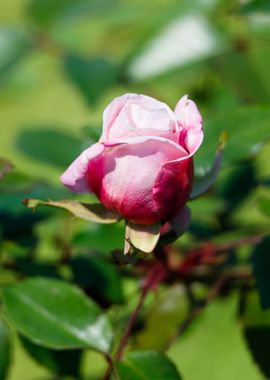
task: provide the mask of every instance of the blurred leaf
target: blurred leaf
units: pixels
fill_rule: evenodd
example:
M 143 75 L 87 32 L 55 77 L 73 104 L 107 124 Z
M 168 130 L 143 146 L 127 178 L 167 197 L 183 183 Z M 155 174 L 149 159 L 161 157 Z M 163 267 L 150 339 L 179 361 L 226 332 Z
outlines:
M 174 364 L 163 354 L 158 352 L 150 351 L 135 351 L 127 354 L 123 360 L 116 363 L 117 372 L 121 380 L 153 380 L 151 379 L 160 380 L 181 380 L 181 377 L 178 372 Z
M 106 90 L 114 84 L 115 84 L 118 76 L 118 72 L 117 68 L 103 57 L 87 58 L 82 57 L 74 55 L 69 55 L 64 58 L 64 67 L 66 72 L 70 79 L 73 83 L 80 91 L 86 100 L 88 104 L 95 103 L 102 94 Z
M 106 305 L 113 303 L 123 303 L 124 299 L 123 291 L 120 276 L 115 266 L 114 266 L 100 257 L 78 256 L 72 259 L 70 263 L 73 272 L 74 280 L 79 286 L 84 288 L 87 292 L 89 294 L 100 303 Z M 102 283 L 102 288 L 100 285 Z
M 190 196 L 190 200 L 196 198 L 204 193 L 214 184 L 219 172 L 224 145 L 226 137 L 222 135 L 221 139 L 223 139 L 220 144 L 217 150 L 214 161 L 211 167 L 199 176 L 200 175 L 195 175 L 193 180 L 192 191 Z
M 214 153 L 221 133 L 225 130 L 228 136 L 228 140 L 223 154 L 222 163 L 226 164 L 252 157 L 255 154 L 260 150 L 266 140 L 270 138 L 270 108 L 254 106 L 250 106 L 248 107 L 239 107 L 230 109 L 230 116 L 228 119 L 228 111 L 216 114 L 214 117 L 205 123 L 205 141 L 195 156 L 195 168 L 211 164 Z
M 21 333 L 36 343 L 49 348 L 61 349 L 82 348 L 92 348 L 99 351 L 106 352 L 110 349 L 112 338 L 112 330 L 108 320 L 95 303 L 86 297 L 79 289 L 64 282 L 39 278 L 29 279 L 25 281 L 3 289 L 3 296 L 6 313 Z
M 144 328 L 138 332 L 133 341 L 132 347 L 137 350 L 153 349 L 160 350 L 162 349 L 173 335 L 177 327 L 187 318 L 188 308 L 189 307 L 186 293 L 184 287 L 181 285 L 175 285 L 166 290 L 164 294 L 156 300 L 144 319 Z
M 257 285 L 259 292 L 261 303 L 263 308 L 270 308 L 270 237 L 266 237 L 264 240 L 255 247 L 253 255 L 253 267 Z
M 266 378 L 270 378 L 270 327 L 253 327 L 249 328 L 246 328 L 244 331 L 245 338 L 247 342 L 249 348 L 253 356 L 254 361 L 255 361 Z
M 169 351 L 169 356 L 174 361 L 181 372 L 184 379 L 191 380 L 200 380 L 204 379 L 211 380 L 245 379 L 252 380 L 264 380 L 254 365 L 247 350 L 236 315 L 239 298 L 237 292 L 224 298 L 212 302 L 204 311 L 202 315 L 197 317 L 186 332 L 176 341 Z
M 240 37 L 238 42 L 236 36 L 236 41 L 234 42 L 238 51 L 233 51 L 222 55 L 218 55 L 215 59 L 215 69 L 220 75 L 222 81 L 244 100 L 248 102 L 258 102 L 265 103 L 269 98 L 267 89 L 256 68 L 250 61 L 248 54 L 249 50 L 249 41 Z
M 122 249 L 123 246 L 125 229 L 124 222 L 121 222 L 108 225 L 92 223 L 88 223 L 81 227 L 73 236 L 72 245 L 79 250 L 83 250 L 89 253 L 89 249 L 102 253 L 107 254 L 112 251 L 118 249 Z M 106 239 L 103 238 L 106 236 Z
M 265 190 L 267 191 L 262 191 L 262 195 L 261 193 L 258 198 L 257 203 L 259 209 L 265 216 L 270 217 L 270 195 L 269 191 Z
M 39 206 L 49 206 L 62 208 L 67 210 L 79 218 L 98 223 L 108 224 L 117 222 L 120 218 L 120 216 L 107 209 L 101 204 L 95 203 L 97 204 L 90 204 L 82 203 L 75 201 L 71 200 L 55 201 L 43 201 L 36 199 L 25 199 L 24 202 L 25 206 L 29 208 L 35 209 Z
M 20 259 L 16 259 L 16 270 L 25 276 L 30 277 L 40 277 L 40 276 L 48 278 L 55 278 L 55 279 L 60 277 L 58 273 L 59 268 L 56 265 L 50 264 L 34 262 L 29 260 Z
M 34 21 L 39 24 L 46 26 L 52 22 L 57 21 L 73 20 L 79 16 L 85 16 L 86 13 L 91 13 L 95 11 L 102 11 L 111 5 L 115 5 L 115 0 L 50 0 L 32 0 L 29 5 L 28 12 Z
M 55 374 L 59 376 L 66 376 L 68 375 L 79 379 L 80 366 L 82 350 L 65 350 L 61 351 L 49 349 L 38 345 L 32 342 L 24 337 L 21 337 L 21 340 L 25 349 L 30 355 L 36 361 L 47 368 Z
M 245 3 L 243 4 L 241 10 L 241 11 L 245 13 L 245 12 L 249 13 L 250 12 L 262 12 L 260 13 L 266 12 L 270 12 L 270 4 L 268 0 L 252 0 Z
M 256 292 L 250 292 L 244 296 L 244 308 L 242 312 L 243 331 L 249 349 L 252 355 L 254 360 L 264 375 L 268 378 L 270 377 L 270 311 L 268 310 L 266 311 L 262 310 L 259 302 L 259 298 Z
M 233 208 L 243 201 L 254 189 L 257 185 L 256 172 L 254 168 L 254 162 L 251 160 L 246 160 L 246 161 L 233 165 L 229 166 L 223 170 L 218 179 L 216 186 L 218 194 L 225 198 L 227 205 Z
M 4 323 L 0 320 L 0 371 L 0 379 L 3 380 L 6 378 L 10 363 L 11 363 L 11 349 L 10 340 L 7 327 L 6 327 Z
M 6 74 L 8 74 L 13 67 L 25 56 L 30 49 L 32 43 L 29 35 L 22 29 L 17 28 L 12 26 L 1 26 L 0 29 L 0 83 L 6 79 Z
M 58 167 L 62 169 L 69 165 L 82 151 L 82 140 L 57 130 L 53 129 L 52 126 L 42 127 L 42 129 L 39 125 L 38 130 L 32 129 L 24 129 L 17 138 L 17 146 L 21 151 L 32 159 Z M 33 128 L 37 128 L 34 125 Z
M 134 247 L 143 252 L 147 253 L 151 253 L 154 249 L 158 241 L 160 234 L 160 227 L 161 229 L 160 223 L 149 225 L 144 225 L 134 224 L 129 222 L 126 227 L 126 234 L 125 238 L 128 244 L 130 242 Z M 127 252 L 125 249 L 125 253 L 129 253 L 129 249 L 127 247 Z

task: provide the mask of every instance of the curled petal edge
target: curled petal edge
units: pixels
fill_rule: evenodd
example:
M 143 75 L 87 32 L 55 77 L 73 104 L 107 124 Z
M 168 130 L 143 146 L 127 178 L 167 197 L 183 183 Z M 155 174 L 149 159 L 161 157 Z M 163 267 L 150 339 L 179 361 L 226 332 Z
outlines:
M 75 192 L 86 193 L 93 190 L 91 190 L 86 178 L 86 174 L 88 169 L 89 162 L 102 154 L 105 148 L 103 144 L 96 143 L 89 148 L 83 151 L 71 164 L 62 175 L 60 178 L 62 183 L 72 191 Z

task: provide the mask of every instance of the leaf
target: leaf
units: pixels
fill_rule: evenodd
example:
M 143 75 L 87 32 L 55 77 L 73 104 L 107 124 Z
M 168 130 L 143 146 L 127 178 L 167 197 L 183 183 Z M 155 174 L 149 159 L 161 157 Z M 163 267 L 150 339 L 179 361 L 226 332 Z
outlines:
M 260 151 L 260 149 L 265 141 L 270 138 L 270 110 L 266 107 L 260 106 L 238 107 L 236 108 L 230 108 L 230 117 L 228 118 L 227 112 L 218 113 L 206 122 L 205 131 L 205 139 L 202 146 L 195 155 L 195 168 L 209 165 L 212 161 L 213 154 L 220 135 L 225 127 L 228 138 L 222 159 L 223 165 L 242 160 L 253 156 Z
M 104 352 L 108 352 L 110 348 L 112 340 L 112 330 L 109 322 L 107 318 L 93 301 L 87 298 L 80 290 L 69 284 L 59 281 L 40 278 L 30 279 L 25 281 L 3 289 L 3 298 L 6 312 L 9 318 L 12 320 L 19 332 L 27 337 L 37 344 L 50 348 L 59 349 L 84 348 L 90 348 Z
M 255 361 L 264 375 L 268 378 L 270 377 L 270 327 L 252 327 L 244 329 L 244 335 L 247 342 L 249 348 L 252 353 L 254 361 Z
M 0 320 L 0 354 L 1 352 L 0 359 L 0 379 L 4 380 L 6 378 L 8 370 L 11 360 L 11 348 L 9 336 L 7 328 L 4 323 Z
M 4 159 L 0 158 L 0 181 L 14 168 L 13 164 L 8 161 Z
M 243 14 L 247 13 L 248 14 L 251 12 L 256 12 L 263 14 L 265 11 L 265 13 L 270 12 L 270 5 L 268 0 L 254 0 L 250 1 L 246 2 L 248 3 L 243 3 L 241 10 Z
M 0 26 L 0 71 L 1 81 L 4 81 L 6 78 L 6 74 L 8 74 L 13 67 L 23 58 L 24 58 L 30 49 L 32 44 L 30 37 L 27 32 L 22 29 L 17 28 L 12 26 Z
M 270 193 L 266 189 L 262 188 L 262 192 L 259 196 L 257 202 L 258 208 L 265 216 L 270 217 Z
M 220 143 L 217 150 L 214 161 L 211 167 L 207 170 L 201 175 L 195 175 L 194 177 L 191 195 L 190 194 L 190 199 L 192 199 L 196 198 L 206 192 L 215 182 L 219 172 L 220 168 L 221 160 L 224 147 L 226 140 L 226 135 L 224 134 L 220 136 Z
M 136 352 L 132 352 L 126 355 L 124 359 L 120 362 L 116 363 L 117 370 L 120 380 L 163 380 L 181 380 L 181 377 L 172 361 L 163 354 L 158 352 L 152 351 L 138 351 Z
M 198 316 L 186 331 L 173 345 L 168 352 L 169 357 L 172 359 L 181 373 L 184 379 L 201 380 L 226 380 L 235 378 L 253 380 L 262 380 L 261 375 L 253 363 L 247 350 L 237 318 L 235 316 L 237 310 L 239 298 L 237 292 L 228 296 L 223 297 L 213 302 L 206 308 L 201 316 Z M 205 288 L 197 289 L 196 292 L 205 292 Z
M 77 256 L 72 259 L 70 263 L 74 281 L 81 287 L 85 289 L 89 295 L 95 299 L 103 306 L 107 306 L 113 303 L 120 304 L 124 302 L 124 297 L 120 275 L 116 267 L 101 257 Z M 101 288 L 100 284 L 101 282 L 103 285 Z
M 260 243 L 255 247 L 253 254 L 253 268 L 256 279 L 256 281 L 259 292 L 261 303 L 263 308 L 270 308 L 270 253 L 269 255 L 270 249 L 270 237 L 268 236 Z
M 116 82 L 118 76 L 118 72 L 117 68 L 103 57 L 87 58 L 82 57 L 73 55 L 69 55 L 64 58 L 64 68 L 68 76 L 73 83 L 80 91 L 85 98 L 88 104 L 95 103 L 102 94 L 106 90 Z
M 67 210 L 74 215 L 82 219 L 98 223 L 108 224 L 117 222 L 121 217 L 105 208 L 102 204 L 90 204 L 82 203 L 75 201 L 71 200 L 53 201 L 44 201 L 36 199 L 25 199 L 23 202 L 26 207 L 30 208 L 35 209 L 39 206 L 49 206 L 62 208 Z
M 107 7 L 111 5 L 110 2 L 114 3 L 114 1 L 102 0 L 32 0 L 28 8 L 28 12 L 32 19 L 37 23 L 41 25 L 46 26 L 53 22 L 58 21 L 63 21 L 74 20 L 75 17 L 85 16 L 86 13 L 91 13 L 98 10 L 102 11 L 106 10 Z
M 160 234 L 160 223 L 149 225 L 143 225 L 135 224 L 128 222 L 126 229 L 126 240 L 131 243 L 134 247 L 143 252 L 147 253 L 151 253 L 154 249 L 158 241 Z
M 72 160 L 80 154 L 83 149 L 83 144 L 82 140 L 62 131 L 57 131 L 58 125 L 32 125 L 26 128 L 18 135 L 16 143 L 19 149 L 32 160 L 58 167 L 62 170 L 68 166 Z M 62 149 L 59 149 L 60 145 Z
M 32 342 L 24 337 L 20 337 L 24 348 L 33 359 L 43 366 L 44 366 L 54 373 L 60 376 L 66 376 L 68 375 L 77 378 L 79 377 L 80 364 L 82 351 L 78 349 L 72 350 L 66 350 L 62 351 L 49 349 L 36 344 Z
M 243 331 L 245 339 L 251 354 L 255 362 L 258 366 L 267 379 L 270 377 L 270 310 L 262 310 L 260 305 L 259 298 L 257 292 L 253 291 L 245 295 L 244 302 L 244 309 L 242 312 L 242 319 Z
M 165 290 L 164 294 L 159 294 L 158 298 L 154 300 L 143 321 L 143 329 L 139 330 L 137 334 L 133 337 L 132 344 L 132 348 L 138 350 L 148 350 L 152 349 L 159 350 L 163 349 L 174 334 L 179 325 L 185 321 L 188 316 L 189 306 L 186 291 L 183 285 L 175 285 Z

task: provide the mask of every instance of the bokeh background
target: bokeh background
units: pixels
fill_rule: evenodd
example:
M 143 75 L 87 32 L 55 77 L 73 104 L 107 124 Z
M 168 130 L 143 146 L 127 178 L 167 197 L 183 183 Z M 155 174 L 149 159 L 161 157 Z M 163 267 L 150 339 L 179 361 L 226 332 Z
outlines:
M 197 103 L 203 116 L 206 137 L 202 148 L 196 157 L 196 173 L 202 173 L 212 162 L 220 134 L 225 131 L 228 140 L 218 181 L 214 188 L 203 197 L 190 203 L 193 214 L 192 225 L 180 244 L 187 246 L 207 240 L 225 242 L 236 238 L 269 233 L 270 199 L 270 69 L 270 4 L 268 0 L 154 0 L 0 0 L 0 134 L 1 178 L 10 164 L 15 167 L 0 183 L 1 253 L 0 285 L 9 282 L 14 275 L 10 268 L 15 259 L 19 274 L 52 276 L 56 270 L 55 263 L 71 246 L 74 254 L 94 251 L 105 257 L 109 251 L 121 248 L 123 243 L 123 225 L 99 226 L 72 219 L 63 212 L 55 210 L 41 210 L 33 214 L 22 205 L 22 200 L 27 197 L 62 199 L 73 196 L 59 184 L 59 176 L 76 155 L 98 138 L 102 124 L 102 113 L 106 105 L 116 96 L 129 92 L 148 94 L 167 103 L 173 108 L 180 97 L 186 93 Z M 232 379 L 261 380 L 265 378 L 252 358 L 253 341 L 248 343 L 241 323 L 237 317 L 239 298 L 235 292 L 212 304 L 169 353 L 186 380 L 223 380 Z M 142 348 L 159 347 L 156 331 L 162 331 L 174 324 L 185 307 L 181 286 L 176 286 L 148 311 L 143 329 L 139 331 L 133 344 Z M 16 343 L 7 380 L 40 380 L 51 379 L 49 371 L 34 360 L 18 338 L 14 337 Z M 106 302 L 117 303 L 132 299 L 135 282 L 128 278 L 122 284 L 112 268 L 106 293 L 101 295 Z M 85 376 L 98 375 L 105 365 L 101 356 L 89 351 L 85 356 L 83 364 Z M 251 247 L 236 250 L 227 265 L 239 264 L 250 265 Z M 94 293 L 98 291 L 96 284 L 88 284 Z

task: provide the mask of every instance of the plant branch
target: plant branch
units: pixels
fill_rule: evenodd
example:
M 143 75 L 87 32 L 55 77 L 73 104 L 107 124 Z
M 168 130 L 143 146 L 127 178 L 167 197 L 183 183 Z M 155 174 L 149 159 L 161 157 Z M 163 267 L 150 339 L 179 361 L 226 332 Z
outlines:
M 118 347 L 114 356 L 115 360 L 120 360 L 123 355 L 124 352 L 136 321 L 144 303 L 146 297 L 151 287 L 145 285 L 142 289 L 138 302 L 135 308 L 130 317 L 126 328 L 119 343 Z M 113 370 L 113 362 L 111 359 L 109 362 L 109 366 L 102 380 L 109 380 Z

